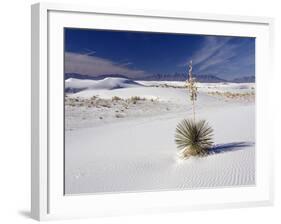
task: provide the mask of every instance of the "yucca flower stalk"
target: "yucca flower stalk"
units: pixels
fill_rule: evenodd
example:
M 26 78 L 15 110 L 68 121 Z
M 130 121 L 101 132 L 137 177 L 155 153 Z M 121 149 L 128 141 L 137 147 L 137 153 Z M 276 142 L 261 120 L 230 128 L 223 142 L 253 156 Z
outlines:
M 189 64 L 188 80 L 187 78 L 186 82 L 186 86 L 190 94 L 190 98 L 192 102 L 193 118 L 194 123 L 195 121 L 195 102 L 197 99 L 197 94 L 198 90 L 196 84 L 196 80 L 192 75 L 192 59 Z

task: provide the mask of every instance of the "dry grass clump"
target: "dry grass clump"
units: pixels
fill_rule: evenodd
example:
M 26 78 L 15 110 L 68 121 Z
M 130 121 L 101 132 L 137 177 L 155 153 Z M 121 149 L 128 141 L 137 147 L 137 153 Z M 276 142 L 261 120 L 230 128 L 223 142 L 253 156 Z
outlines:
M 98 108 L 101 107 L 110 108 L 111 106 L 111 100 L 105 99 L 100 98 L 96 96 L 94 96 L 90 98 L 70 97 L 66 97 L 65 100 L 65 105 L 73 107 L 87 107 L 89 108 L 94 107 Z
M 135 104 L 139 101 L 143 101 L 147 99 L 143 98 L 142 98 L 138 96 L 133 96 L 128 99 L 127 100 L 128 103 L 132 103 Z
M 254 99 L 255 95 L 255 93 L 253 92 L 237 93 L 226 91 L 228 92 L 222 92 L 217 91 L 213 92 L 208 92 L 208 94 L 212 96 L 216 96 L 228 99 L 241 100 L 250 100 Z
M 118 118 L 124 118 L 125 117 L 124 114 L 117 113 L 116 115 L 115 113 L 115 117 Z
M 162 88 L 169 88 L 180 89 L 187 88 L 183 85 L 184 86 L 179 85 L 167 84 L 166 83 L 162 84 L 150 85 L 151 87 Z
M 113 96 L 112 99 L 112 101 L 117 101 L 121 100 L 121 98 L 117 96 Z
M 130 105 L 136 104 L 139 102 L 145 101 L 148 99 L 138 96 L 133 96 L 129 98 L 124 98 L 126 99 L 117 96 L 113 96 L 111 99 L 101 98 L 97 96 L 92 96 L 91 98 L 87 98 L 73 97 L 66 96 L 65 99 L 65 105 L 68 106 L 74 107 L 101 108 L 113 108 L 118 105 L 123 107 L 123 110 L 128 109 Z M 153 102 L 157 101 L 152 99 L 152 100 L 147 102 Z
M 145 100 L 145 98 L 141 98 L 140 96 L 132 96 L 130 99 L 130 100 L 135 101 Z

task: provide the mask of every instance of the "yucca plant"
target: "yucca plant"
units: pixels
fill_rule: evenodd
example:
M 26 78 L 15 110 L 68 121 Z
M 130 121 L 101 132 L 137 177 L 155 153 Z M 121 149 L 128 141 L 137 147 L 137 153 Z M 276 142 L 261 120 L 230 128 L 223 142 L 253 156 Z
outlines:
M 212 143 L 213 130 L 208 124 L 205 120 L 200 120 L 202 121 L 195 122 L 192 120 L 188 120 L 184 119 L 177 125 L 175 137 L 175 141 L 177 145 L 178 149 L 180 149 L 183 157 L 186 158 L 190 156 L 194 156 L 203 155 L 207 154 L 209 148 L 212 146 L 213 142 Z
M 175 140 L 177 146 L 181 151 L 183 158 L 187 158 L 190 156 L 194 156 L 203 155 L 207 153 L 209 148 L 212 146 L 213 129 L 211 128 L 205 120 L 203 120 L 196 122 L 195 117 L 195 102 L 197 99 L 197 92 L 198 90 L 196 84 L 196 79 L 192 75 L 192 61 L 190 61 L 189 66 L 188 78 L 186 82 L 186 86 L 190 95 L 190 98 L 192 102 L 193 116 L 193 120 L 187 120 L 185 119 L 178 124 L 176 129 Z

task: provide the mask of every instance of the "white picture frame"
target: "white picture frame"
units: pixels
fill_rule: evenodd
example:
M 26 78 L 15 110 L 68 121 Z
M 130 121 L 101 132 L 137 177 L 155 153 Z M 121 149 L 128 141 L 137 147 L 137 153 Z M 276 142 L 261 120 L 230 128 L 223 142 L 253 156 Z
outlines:
M 45 220 L 67 218 L 96 217 L 157 212 L 165 212 L 184 211 L 194 209 L 259 206 L 272 205 L 273 201 L 273 152 L 272 141 L 268 140 L 270 136 L 266 131 L 271 121 L 268 100 L 272 78 L 272 70 L 273 26 L 274 22 L 272 18 L 205 14 L 199 13 L 138 10 L 112 9 L 102 9 L 91 6 L 85 6 L 43 3 L 39 3 L 31 6 L 32 21 L 32 118 L 31 179 L 31 213 L 33 218 L 39 220 Z M 252 187 L 236 187 L 232 188 L 173 191 L 89 195 L 73 196 L 63 196 L 63 154 L 62 139 L 63 133 L 61 129 L 63 120 L 62 116 L 53 117 L 63 103 L 60 97 L 54 97 L 62 93 L 62 76 L 56 75 L 62 71 L 63 56 L 61 51 L 63 46 L 62 27 L 73 27 L 135 30 L 180 32 L 180 26 L 188 23 L 192 29 L 192 33 L 226 35 L 253 36 L 257 38 L 258 42 L 256 50 L 256 62 L 257 66 L 256 75 L 257 94 L 256 99 L 256 137 L 257 141 L 256 170 L 256 185 Z M 93 18 L 97 21 L 94 25 Z

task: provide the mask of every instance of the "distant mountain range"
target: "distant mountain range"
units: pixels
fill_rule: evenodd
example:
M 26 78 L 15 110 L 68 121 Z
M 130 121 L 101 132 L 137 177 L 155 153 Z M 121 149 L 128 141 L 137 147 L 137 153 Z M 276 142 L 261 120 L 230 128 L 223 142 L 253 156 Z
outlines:
M 242 83 L 251 83 L 255 82 L 255 76 L 247 76 L 239 78 L 234 78 L 236 79 L 230 80 L 222 79 L 216 76 L 212 75 L 194 75 L 194 76 L 198 82 L 207 83 L 229 82 Z M 139 78 L 138 78 L 134 80 L 153 81 L 184 81 L 188 78 L 186 73 L 175 73 L 173 74 L 158 74 L 146 76 Z M 65 76 L 65 80 L 71 78 L 82 79 L 99 80 L 103 79 L 107 77 L 112 77 L 121 78 L 132 79 L 124 75 L 118 74 L 108 74 L 96 76 L 84 75 L 79 74 L 75 73 L 66 73 Z
M 254 83 L 255 81 L 255 76 L 244 76 L 246 77 L 237 78 L 233 80 L 233 82 L 240 83 Z

